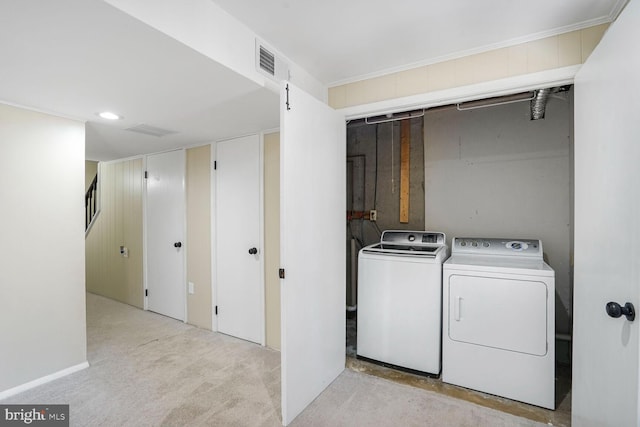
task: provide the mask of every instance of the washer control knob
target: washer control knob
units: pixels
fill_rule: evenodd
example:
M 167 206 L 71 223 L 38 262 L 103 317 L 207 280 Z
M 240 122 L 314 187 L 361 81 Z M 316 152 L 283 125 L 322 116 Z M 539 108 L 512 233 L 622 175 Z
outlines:
M 489 247 L 490 245 L 490 243 L 485 241 L 483 244 L 484 247 Z
M 460 246 L 464 246 L 462 247 L 466 246 L 466 242 L 465 241 L 461 241 L 460 244 Z
M 472 246 L 475 247 L 479 246 L 478 245 L 478 243 L 474 241 L 473 243 L 472 241 Z
M 408 236 L 408 240 L 411 242 L 415 241 L 415 236 L 412 234 Z

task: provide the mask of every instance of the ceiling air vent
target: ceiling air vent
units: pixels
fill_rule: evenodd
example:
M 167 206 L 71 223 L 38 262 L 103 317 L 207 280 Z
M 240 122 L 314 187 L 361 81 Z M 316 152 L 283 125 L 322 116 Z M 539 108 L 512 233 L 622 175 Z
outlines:
M 274 49 L 270 48 L 264 43 L 257 39 L 256 40 L 256 69 L 263 74 L 276 81 L 286 80 L 289 79 L 289 67 L 286 61 L 276 54 Z
M 179 132 L 164 129 L 145 124 L 138 124 L 138 125 L 131 127 L 125 129 L 125 130 L 139 133 L 157 137 L 162 137 L 164 136 L 178 133 Z

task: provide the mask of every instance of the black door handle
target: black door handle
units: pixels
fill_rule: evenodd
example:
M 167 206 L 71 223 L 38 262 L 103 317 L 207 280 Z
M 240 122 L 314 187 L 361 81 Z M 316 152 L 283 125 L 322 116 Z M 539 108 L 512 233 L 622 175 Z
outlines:
M 615 302 L 610 302 L 606 304 L 606 311 L 609 316 L 614 318 L 618 318 L 624 315 L 629 321 L 633 321 L 635 318 L 635 309 L 632 303 L 628 302 L 623 306 Z
M 182 243 L 180 242 L 175 242 L 174 245 L 175 248 L 180 248 L 182 245 Z
M 250 248 L 248 252 L 249 254 L 254 255 L 258 253 L 257 248 L 253 247 L 254 248 Z

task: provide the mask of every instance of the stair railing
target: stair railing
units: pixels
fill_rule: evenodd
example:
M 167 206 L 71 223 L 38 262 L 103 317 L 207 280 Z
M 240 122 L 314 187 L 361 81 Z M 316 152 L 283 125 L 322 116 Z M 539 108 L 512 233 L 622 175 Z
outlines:
M 98 175 L 96 174 L 85 195 L 85 231 L 87 231 L 97 212 L 97 207 Z

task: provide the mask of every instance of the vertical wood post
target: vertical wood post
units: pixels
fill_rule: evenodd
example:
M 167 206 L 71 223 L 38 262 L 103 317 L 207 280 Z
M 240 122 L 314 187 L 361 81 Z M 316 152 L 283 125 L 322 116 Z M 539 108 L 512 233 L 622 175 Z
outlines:
M 411 120 L 401 120 L 400 157 L 401 166 L 400 171 L 400 223 L 409 223 L 410 184 L 410 153 L 411 131 Z

